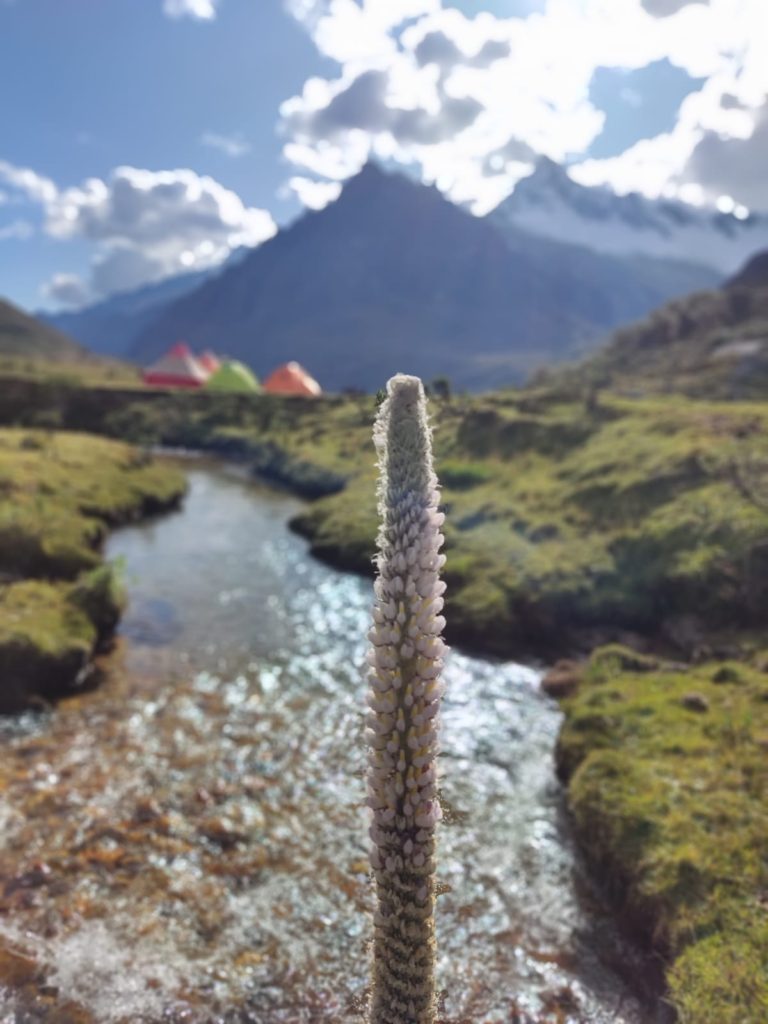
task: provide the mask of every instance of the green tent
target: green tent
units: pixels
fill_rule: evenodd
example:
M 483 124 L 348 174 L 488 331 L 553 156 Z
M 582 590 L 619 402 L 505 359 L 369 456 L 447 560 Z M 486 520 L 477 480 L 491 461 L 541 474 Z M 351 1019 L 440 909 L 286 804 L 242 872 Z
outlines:
M 233 360 L 227 360 L 222 362 L 218 369 L 213 373 L 207 382 L 207 388 L 214 390 L 236 392 L 257 392 L 261 390 L 259 381 L 249 368 L 239 361 Z

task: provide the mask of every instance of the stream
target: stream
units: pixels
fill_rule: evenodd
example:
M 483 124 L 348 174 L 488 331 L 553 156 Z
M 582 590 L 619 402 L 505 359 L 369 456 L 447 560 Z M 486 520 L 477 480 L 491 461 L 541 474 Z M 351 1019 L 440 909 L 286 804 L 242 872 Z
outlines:
M 236 469 L 190 460 L 188 495 L 180 512 L 112 534 L 107 556 L 122 560 L 130 597 L 116 651 L 104 659 L 102 684 L 45 713 L 0 721 L 0 1024 L 138 1024 L 361 1022 L 364 1014 L 372 907 L 363 801 L 363 669 L 371 596 L 371 581 L 334 571 L 309 557 L 306 543 L 286 528 L 300 501 L 246 479 Z M 572 846 L 560 788 L 553 773 L 553 750 L 561 717 L 556 704 L 539 692 L 536 670 L 452 652 L 446 669 L 441 768 L 445 822 L 440 831 L 438 919 L 440 1017 L 451 1024 L 652 1024 L 658 1012 L 638 1001 L 626 978 L 642 970 L 588 886 Z

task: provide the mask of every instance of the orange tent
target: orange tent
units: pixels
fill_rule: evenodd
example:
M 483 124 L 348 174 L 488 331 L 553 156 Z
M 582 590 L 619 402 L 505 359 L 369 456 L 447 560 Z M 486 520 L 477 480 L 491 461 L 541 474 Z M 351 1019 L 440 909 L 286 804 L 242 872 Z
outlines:
M 265 391 L 269 393 L 288 395 L 319 396 L 322 391 L 320 386 L 299 363 L 292 361 L 277 368 L 266 380 L 263 386 Z

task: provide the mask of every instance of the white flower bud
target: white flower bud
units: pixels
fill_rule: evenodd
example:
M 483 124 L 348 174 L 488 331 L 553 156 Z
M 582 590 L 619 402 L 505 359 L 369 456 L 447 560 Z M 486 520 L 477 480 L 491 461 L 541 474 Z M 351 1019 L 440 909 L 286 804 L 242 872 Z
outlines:
M 371 864 L 375 872 L 378 902 L 375 918 L 374 973 L 370 1024 L 399 1021 L 411 1024 L 433 1024 L 435 1017 L 432 856 L 435 826 L 442 814 L 436 796 L 437 723 L 442 686 L 437 681 L 446 647 L 439 636 L 446 623 L 441 613 L 445 586 L 436 577 L 446 558 L 440 553 L 444 515 L 438 511 L 439 494 L 432 466 L 431 441 L 423 390 L 418 378 L 398 376 L 389 381 L 387 399 L 381 405 L 374 432 L 380 466 L 379 507 L 381 522 L 372 627 L 370 631 L 368 712 L 368 805 L 373 812 Z

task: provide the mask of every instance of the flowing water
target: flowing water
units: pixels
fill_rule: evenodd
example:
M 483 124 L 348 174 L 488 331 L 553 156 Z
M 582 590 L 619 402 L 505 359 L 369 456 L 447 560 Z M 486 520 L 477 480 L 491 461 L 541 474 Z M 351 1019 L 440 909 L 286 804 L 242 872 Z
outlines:
M 106 660 L 103 685 L 44 714 L 0 723 L 3 754 L 0 784 L 0 1024 L 135 1022 L 358 1022 L 364 1018 L 371 909 L 362 772 L 363 663 L 371 593 L 371 582 L 317 564 L 286 524 L 300 504 L 222 467 L 189 463 L 190 492 L 181 512 L 114 534 L 107 554 L 123 559 L 131 597 L 118 650 Z M 439 981 L 443 1021 L 647 1024 L 657 1018 L 637 1002 L 623 979 L 637 967 L 583 882 L 570 841 L 552 755 L 560 718 L 557 706 L 538 691 L 538 674 L 528 667 L 451 654 L 443 719 L 442 794 L 447 819 L 440 832 Z

